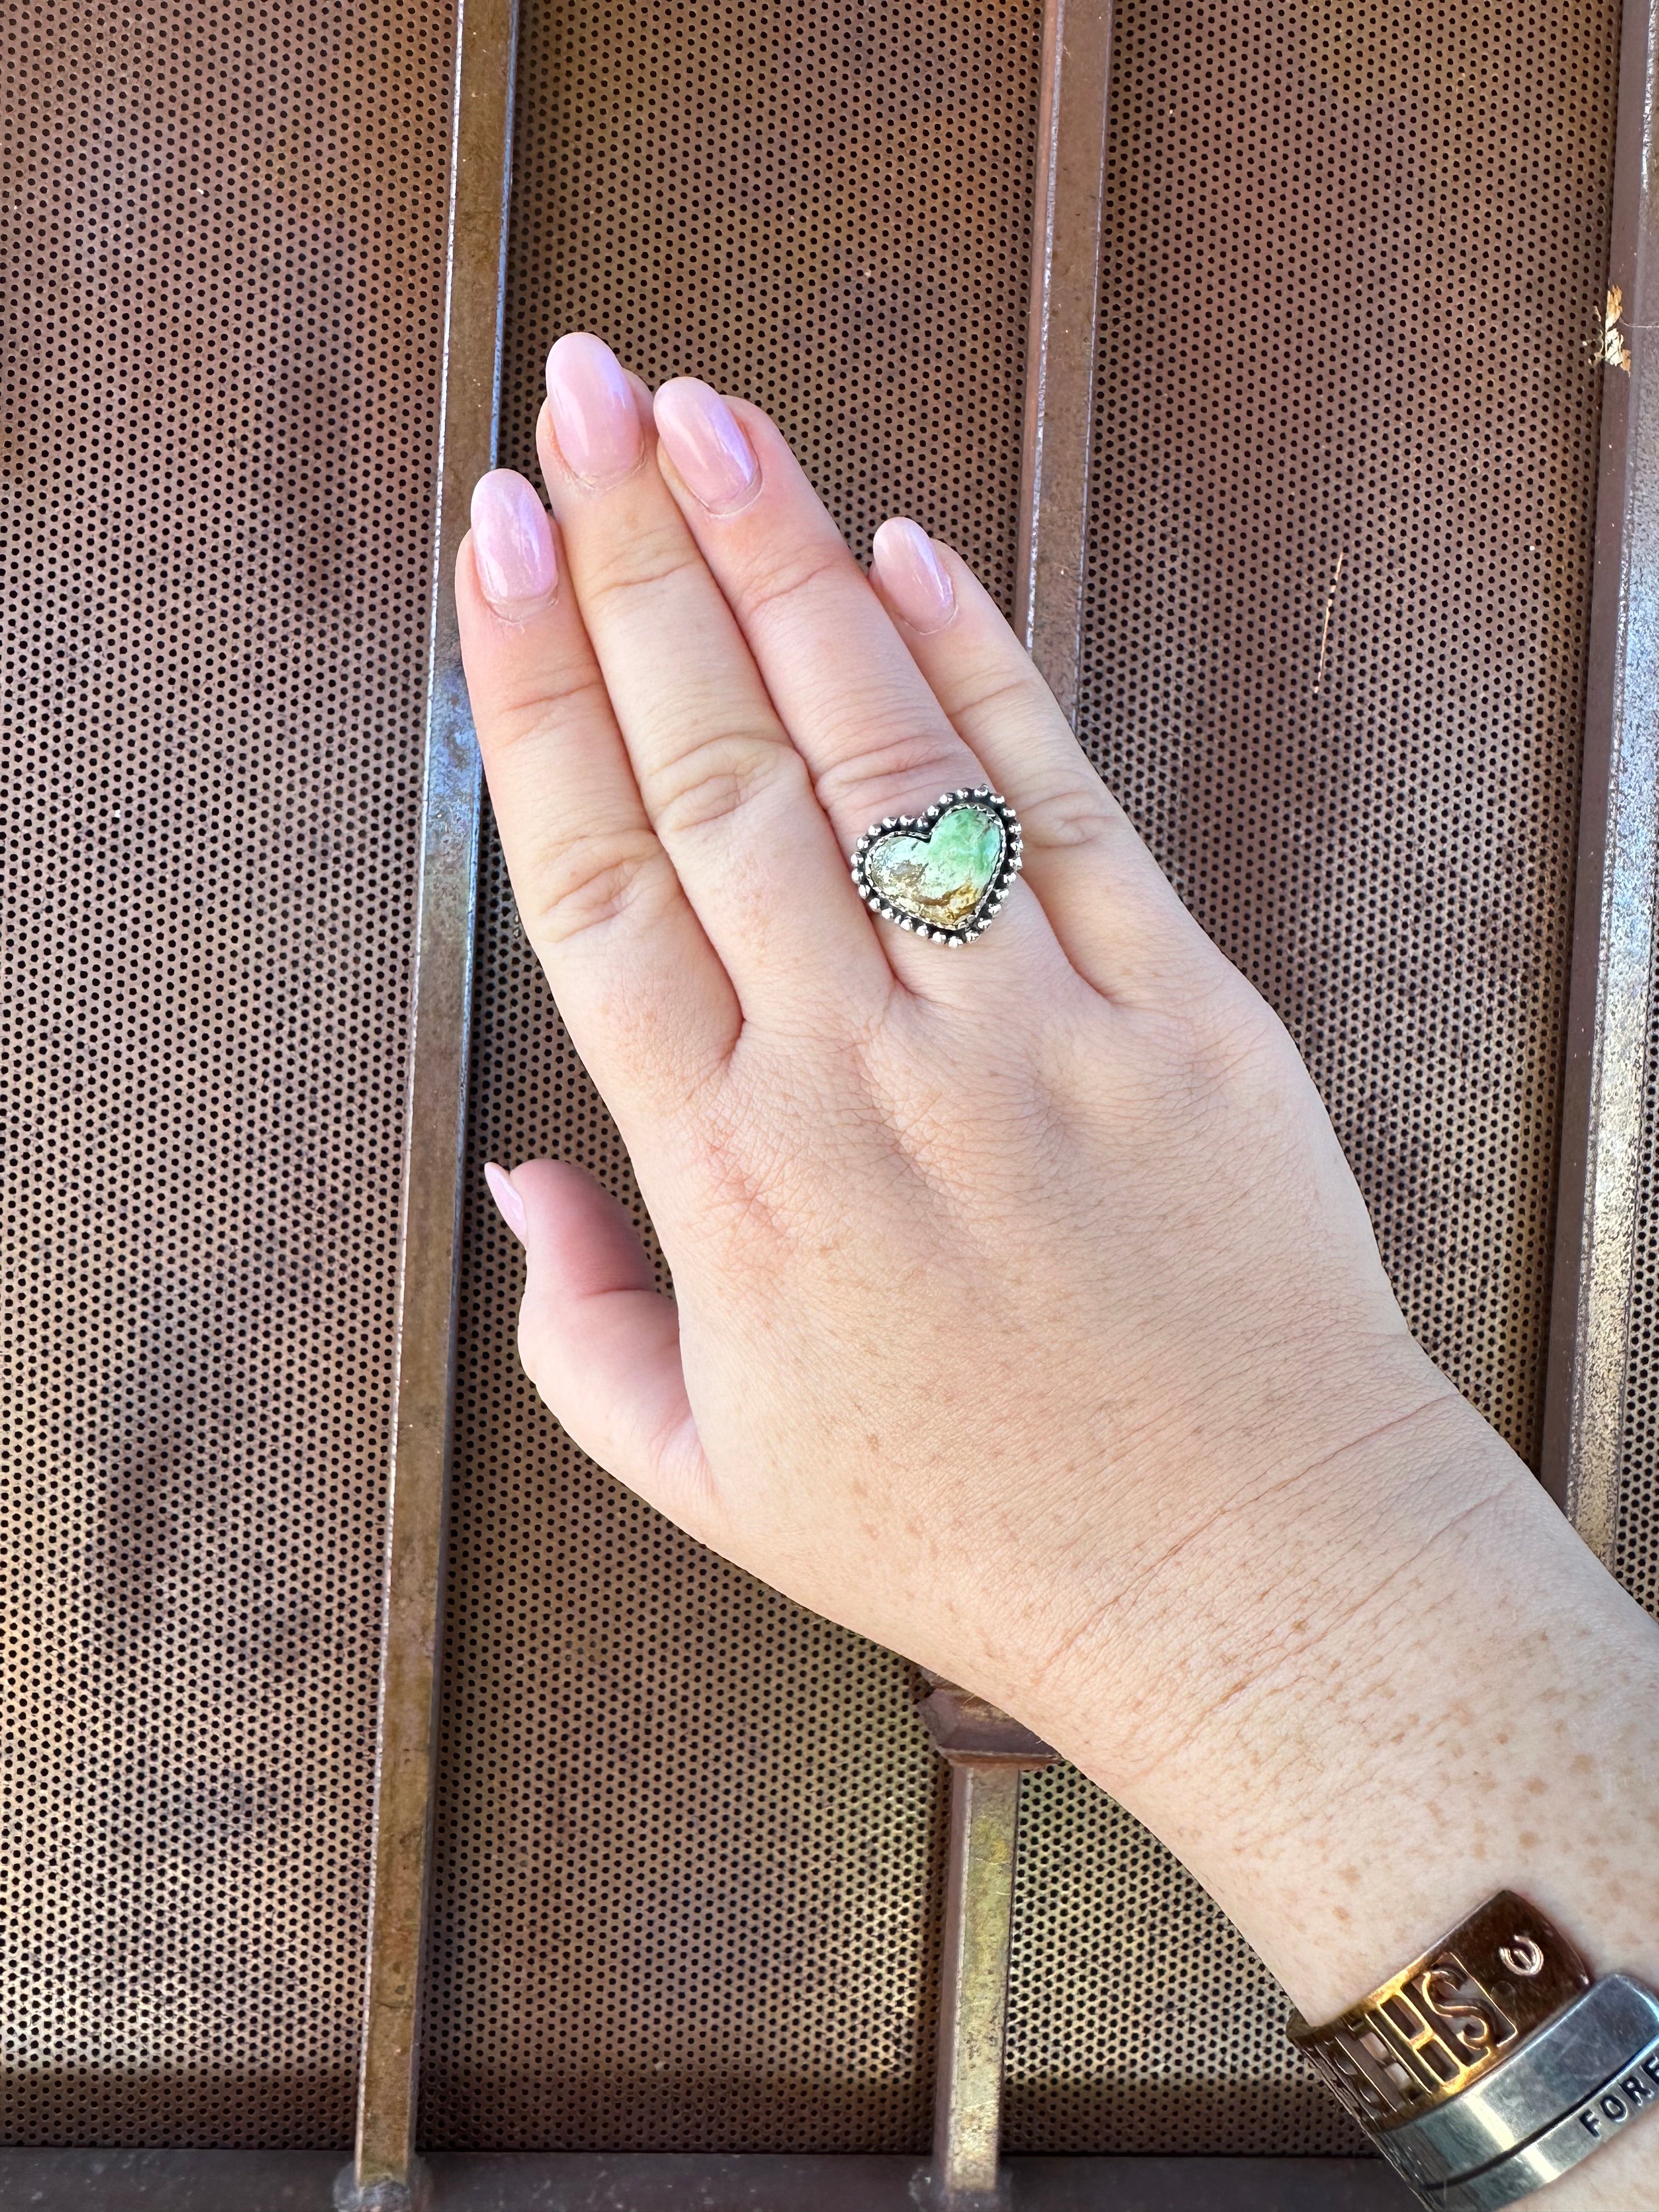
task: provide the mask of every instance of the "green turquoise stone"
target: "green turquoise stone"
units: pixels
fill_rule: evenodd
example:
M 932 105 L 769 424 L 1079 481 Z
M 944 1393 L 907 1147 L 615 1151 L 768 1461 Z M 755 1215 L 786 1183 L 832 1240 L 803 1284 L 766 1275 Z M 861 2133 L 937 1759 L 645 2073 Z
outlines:
M 937 928 L 957 929 L 969 922 L 1001 869 L 1006 847 L 1006 828 L 998 815 L 976 805 L 961 804 L 944 811 L 927 835 L 895 830 L 880 836 L 867 852 L 864 872 L 872 888 L 884 902 L 903 915 Z

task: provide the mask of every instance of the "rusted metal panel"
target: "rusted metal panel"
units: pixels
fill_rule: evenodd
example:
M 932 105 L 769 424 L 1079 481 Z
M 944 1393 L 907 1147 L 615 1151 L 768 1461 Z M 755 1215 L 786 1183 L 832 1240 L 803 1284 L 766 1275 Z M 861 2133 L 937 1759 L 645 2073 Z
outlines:
M 423 2039 L 422 2142 L 438 2148 L 927 2152 L 931 2130 L 949 1787 L 915 1715 L 911 1668 L 793 1605 L 706 1552 L 581 1458 L 522 1376 L 514 1340 L 522 1261 L 482 1186 L 482 1162 L 553 1153 L 589 1166 L 645 1223 L 623 1144 L 566 1036 L 521 931 L 492 834 L 483 853 L 430 1997 Z M 860 552 L 887 514 L 906 511 L 958 545 L 1008 605 L 1018 553 L 1021 404 L 1042 26 L 1042 0 L 926 0 L 900 9 L 818 0 L 618 0 L 600 9 L 529 0 L 522 22 L 501 458 L 536 475 L 532 436 L 549 341 L 562 328 L 593 328 L 651 383 L 690 370 L 769 408 Z
M 0 2137 L 33 2143 L 338 2145 L 349 2140 L 360 2041 L 426 672 L 453 19 L 447 1 L 159 0 L 0 8 L 8 274 L 0 304 L 0 527 L 11 575 L 0 618 L 0 1540 L 9 1578 L 0 1670 L 6 1802 L 0 1826 Z

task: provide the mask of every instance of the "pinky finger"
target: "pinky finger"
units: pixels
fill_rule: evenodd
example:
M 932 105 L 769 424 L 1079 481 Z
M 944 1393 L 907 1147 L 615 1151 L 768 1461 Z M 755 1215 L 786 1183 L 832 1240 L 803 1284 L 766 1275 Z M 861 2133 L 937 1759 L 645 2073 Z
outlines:
M 484 1171 L 493 1196 L 507 1225 L 526 1250 L 527 1273 L 518 1334 L 521 1363 L 538 1393 L 577 1446 L 618 1480 L 677 1521 L 693 1516 L 707 1485 L 706 1466 L 688 1399 L 681 1359 L 677 1307 L 655 1287 L 650 1261 L 623 1209 L 583 1170 L 568 1164 L 537 1160 L 520 1165 L 510 1176 L 493 1164 Z

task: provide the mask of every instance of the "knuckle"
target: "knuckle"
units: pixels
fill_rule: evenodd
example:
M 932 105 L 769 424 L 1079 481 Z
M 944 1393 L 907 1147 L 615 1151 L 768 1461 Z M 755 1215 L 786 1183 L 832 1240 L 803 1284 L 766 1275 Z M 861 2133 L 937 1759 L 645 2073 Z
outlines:
M 596 710 L 609 715 L 609 701 L 603 681 L 594 663 L 587 661 L 537 681 L 533 690 L 526 689 L 523 694 L 495 697 L 487 714 L 479 714 L 479 732 L 492 755 L 501 758 L 543 741 L 570 720 Z
M 951 710 L 961 720 L 975 725 L 1013 713 L 1024 718 L 1039 714 L 1044 723 L 1065 722 L 1045 683 L 1022 651 L 1018 665 L 1010 668 L 1000 655 L 988 666 L 969 673 L 966 680 L 951 693 Z
M 836 763 L 818 779 L 816 795 L 827 812 L 871 820 L 932 802 L 941 789 L 961 784 L 965 777 L 978 784 L 981 774 L 954 738 L 940 733 L 912 731 L 893 736 L 854 757 Z
M 648 796 L 659 833 L 668 838 L 684 836 L 729 821 L 774 785 L 799 757 L 777 737 L 763 732 L 738 728 L 723 730 L 695 742 L 658 773 Z
M 672 896 L 675 880 L 665 855 L 650 830 L 643 830 L 574 837 L 543 853 L 536 874 L 536 895 L 522 915 L 526 932 L 538 949 L 558 945 L 635 914 L 647 900 Z
M 745 617 L 763 620 L 830 579 L 853 570 L 852 560 L 839 538 L 832 544 L 808 544 L 792 552 L 778 553 L 747 580 L 742 595 Z
M 1030 796 L 1022 796 L 1018 808 L 1026 840 L 1030 845 L 1055 848 L 1085 848 L 1101 844 L 1117 836 L 1125 820 L 1098 777 L 1085 769 L 1065 770 Z
M 647 603 L 657 595 L 670 591 L 701 565 L 701 556 L 682 528 L 672 524 L 644 522 L 634 529 L 607 535 L 601 542 L 586 549 L 577 592 L 585 615 L 598 616 L 614 602 Z

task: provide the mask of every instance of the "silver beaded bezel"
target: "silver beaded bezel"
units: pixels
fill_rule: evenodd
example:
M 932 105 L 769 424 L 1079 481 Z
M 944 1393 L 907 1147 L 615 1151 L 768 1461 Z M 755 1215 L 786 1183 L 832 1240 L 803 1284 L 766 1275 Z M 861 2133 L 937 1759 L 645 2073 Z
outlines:
M 851 877 L 860 896 L 874 915 L 924 939 L 949 945 L 967 945 L 981 936 L 997 915 L 1023 863 L 1021 828 L 1015 810 L 1000 794 L 986 787 L 947 791 L 921 815 L 887 817 L 871 825 L 856 843 L 851 855 Z M 892 906 L 869 882 L 866 865 L 872 848 L 890 836 L 904 835 L 927 841 L 942 815 L 963 805 L 973 805 L 1000 818 L 1005 832 L 1002 864 L 969 919 L 957 928 L 939 929 Z

